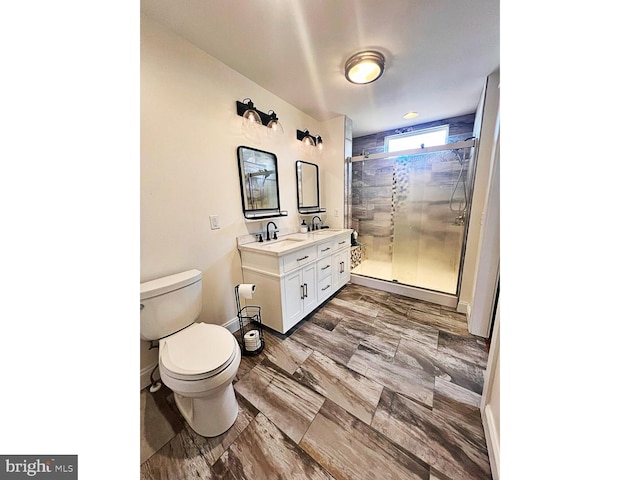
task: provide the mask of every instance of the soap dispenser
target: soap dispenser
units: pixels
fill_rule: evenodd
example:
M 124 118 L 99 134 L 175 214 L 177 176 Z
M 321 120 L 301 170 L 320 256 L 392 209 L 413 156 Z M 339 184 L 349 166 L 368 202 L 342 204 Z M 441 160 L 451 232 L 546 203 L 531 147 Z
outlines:
M 303 233 L 307 233 L 308 231 L 308 227 L 305 220 L 303 219 L 302 223 L 300 227 L 300 232 Z

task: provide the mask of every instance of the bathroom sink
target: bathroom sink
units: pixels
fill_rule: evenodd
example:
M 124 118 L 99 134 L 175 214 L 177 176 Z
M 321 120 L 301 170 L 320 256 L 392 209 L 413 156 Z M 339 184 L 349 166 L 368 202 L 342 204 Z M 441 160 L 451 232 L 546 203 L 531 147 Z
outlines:
M 295 251 L 308 247 L 316 242 L 325 242 L 330 241 L 332 237 L 347 232 L 351 231 L 347 229 L 322 229 L 311 232 L 303 233 L 282 234 L 283 236 L 275 240 L 259 242 L 255 241 L 239 245 L 239 249 L 256 252 L 261 252 L 268 255 L 282 256 Z
M 259 245 L 259 248 L 266 250 L 280 251 L 285 250 L 291 247 L 299 244 L 304 239 L 294 238 L 288 238 L 284 239 L 281 239 L 273 241 L 266 242 L 263 244 Z
M 287 236 L 286 240 L 302 241 L 306 241 L 310 239 L 307 233 L 298 233 L 296 234 L 292 234 L 288 236 Z

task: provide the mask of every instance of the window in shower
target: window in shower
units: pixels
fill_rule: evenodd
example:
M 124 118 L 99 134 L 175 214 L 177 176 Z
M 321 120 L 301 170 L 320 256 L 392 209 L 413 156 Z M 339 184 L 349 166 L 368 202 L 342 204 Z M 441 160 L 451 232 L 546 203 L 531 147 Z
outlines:
M 394 152 L 430 146 L 442 145 L 446 143 L 449 135 L 449 124 L 441 126 L 402 133 L 385 137 L 385 151 L 390 152 Z

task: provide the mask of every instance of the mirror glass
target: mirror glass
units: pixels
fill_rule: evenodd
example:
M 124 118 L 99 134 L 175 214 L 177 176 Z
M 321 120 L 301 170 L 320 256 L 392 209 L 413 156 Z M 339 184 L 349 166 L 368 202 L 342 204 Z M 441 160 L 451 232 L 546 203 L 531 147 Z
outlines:
M 238 146 L 237 152 L 241 190 L 244 214 L 246 218 L 277 216 L 281 215 L 280 209 L 277 167 L 277 158 L 275 154 L 245 146 Z
M 296 164 L 297 192 L 298 206 L 299 213 L 311 213 L 321 211 L 320 205 L 319 184 L 319 176 L 318 165 L 298 160 Z

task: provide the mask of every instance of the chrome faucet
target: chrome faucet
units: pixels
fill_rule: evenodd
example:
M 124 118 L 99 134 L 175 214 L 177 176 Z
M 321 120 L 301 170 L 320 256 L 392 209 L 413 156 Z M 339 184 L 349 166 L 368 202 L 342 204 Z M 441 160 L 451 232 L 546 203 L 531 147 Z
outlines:
M 316 223 L 315 221 L 316 217 L 321 225 L 322 221 L 320 217 L 316 215 L 312 219 L 312 230 L 314 231 L 319 229 L 319 227 Z
M 269 230 L 269 226 L 272 225 L 274 226 L 273 237 L 274 240 L 277 239 L 277 232 L 276 234 L 277 229 L 277 225 L 272 221 L 271 221 L 267 223 L 266 230 L 266 241 L 272 240 L 271 239 Z

